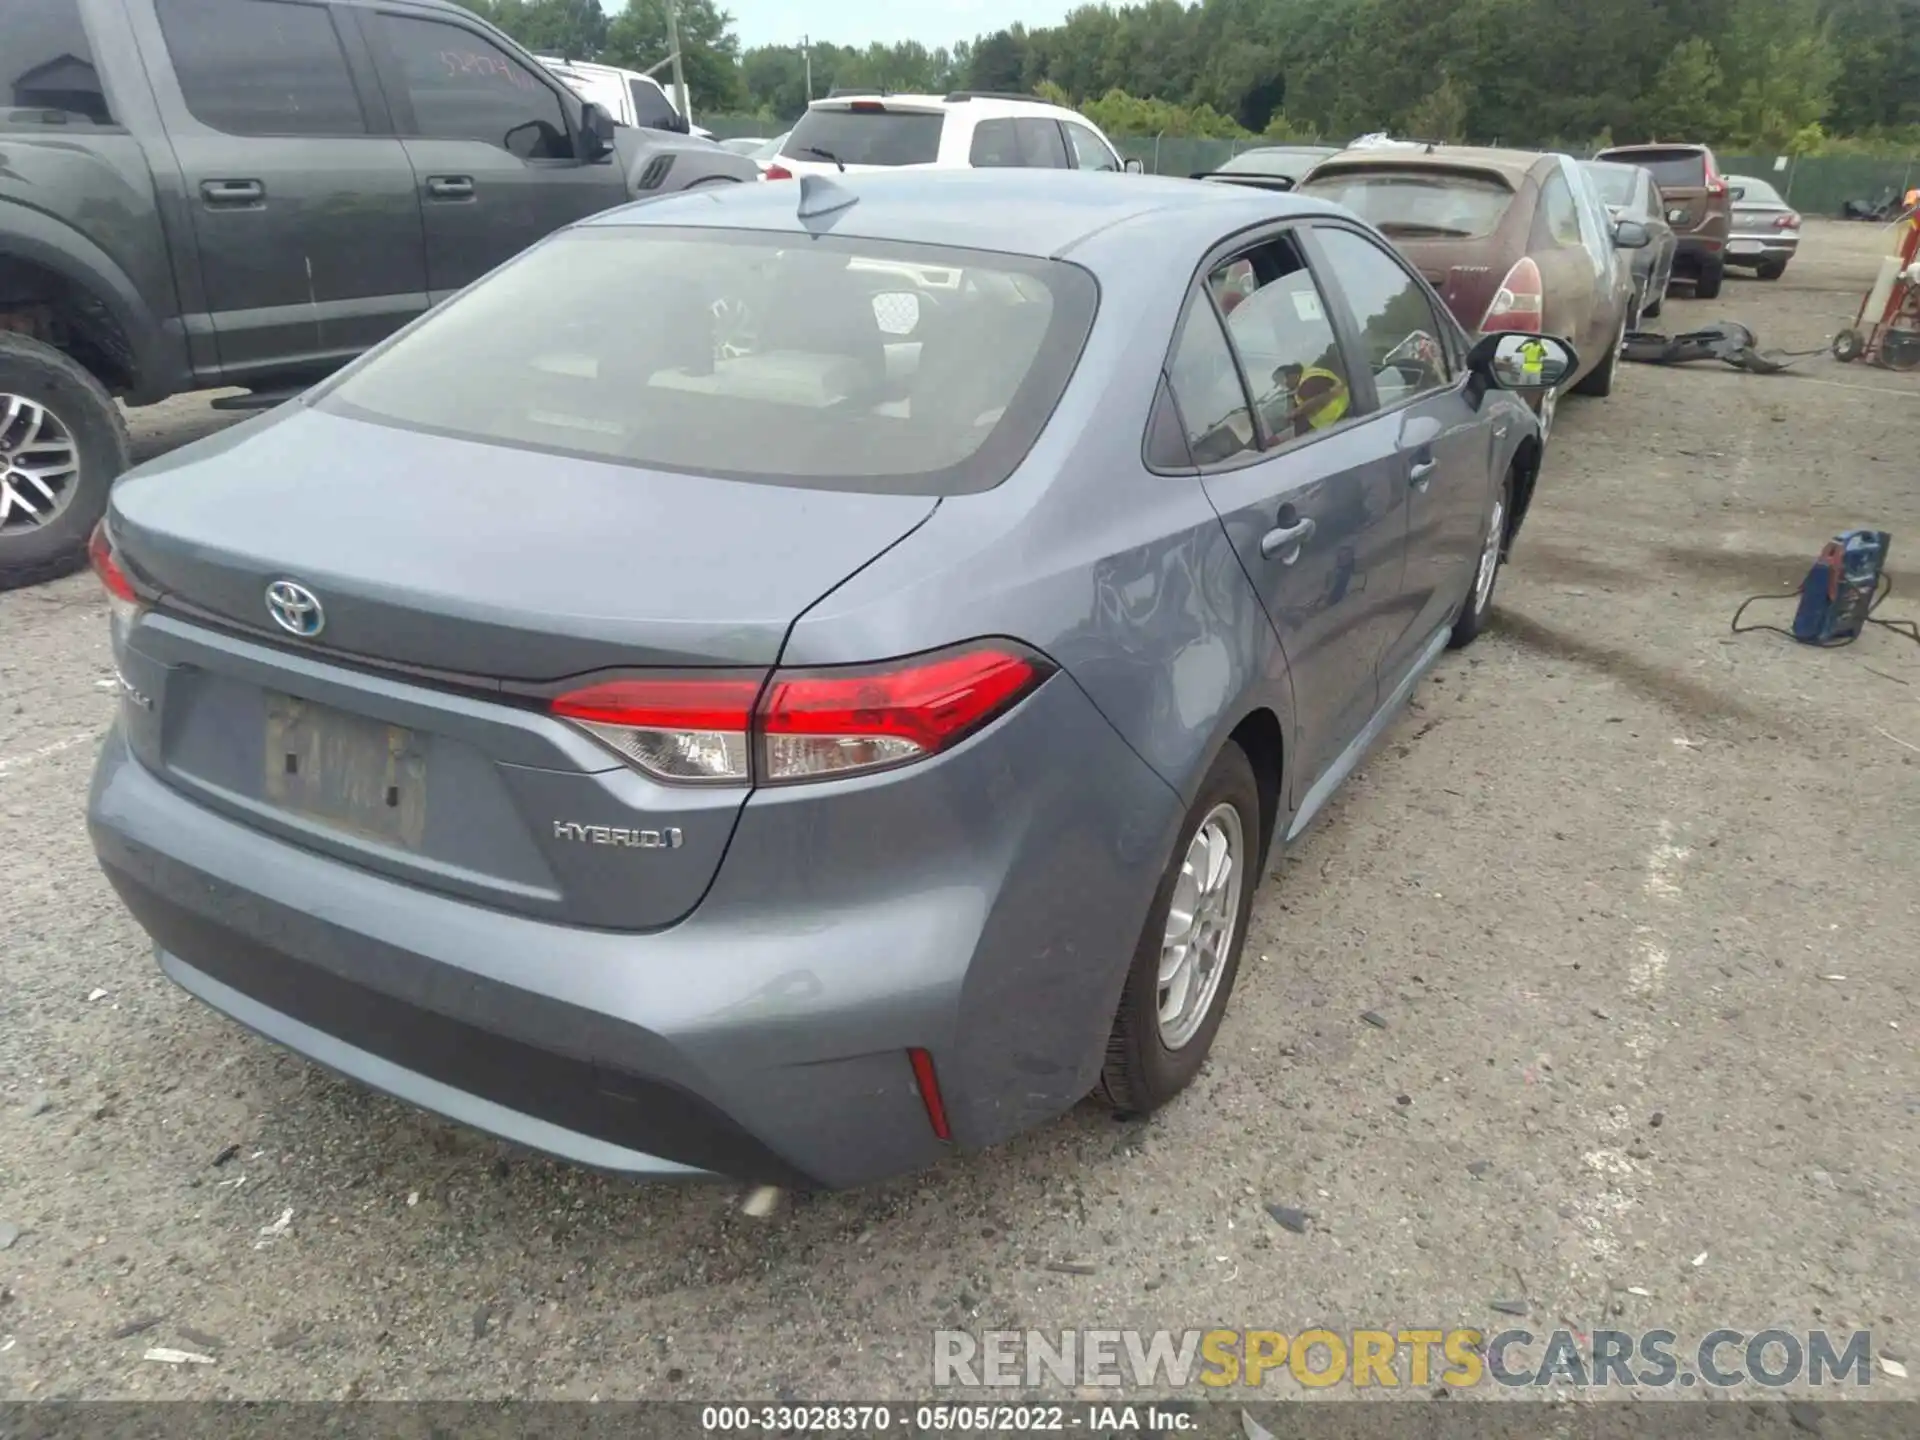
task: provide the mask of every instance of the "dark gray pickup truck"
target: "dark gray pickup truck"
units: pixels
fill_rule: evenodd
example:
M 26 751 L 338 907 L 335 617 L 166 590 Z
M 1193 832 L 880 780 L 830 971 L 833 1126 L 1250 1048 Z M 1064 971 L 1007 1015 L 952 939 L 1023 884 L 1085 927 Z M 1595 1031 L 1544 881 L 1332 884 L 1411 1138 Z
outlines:
M 61 573 L 78 562 L 129 450 L 118 399 L 133 407 L 205 387 L 244 387 L 236 408 L 265 407 L 298 392 L 552 230 L 614 204 L 692 185 L 757 180 L 753 162 L 693 136 L 618 127 L 498 31 L 443 0 L 0 0 L 0 589 Z

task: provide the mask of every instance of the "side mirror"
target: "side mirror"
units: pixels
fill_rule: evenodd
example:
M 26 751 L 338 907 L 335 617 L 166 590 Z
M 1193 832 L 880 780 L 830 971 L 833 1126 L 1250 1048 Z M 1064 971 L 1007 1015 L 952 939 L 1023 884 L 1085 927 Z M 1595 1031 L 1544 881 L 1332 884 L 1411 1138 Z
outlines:
M 1144 174 L 1144 165 L 1138 158 L 1127 158 L 1123 163 L 1124 172 L 1130 174 Z
M 1578 355 L 1566 339 L 1527 332 L 1496 332 L 1483 336 L 1468 354 L 1468 369 L 1500 388 L 1525 394 L 1553 389 L 1577 370 Z
M 582 118 L 582 128 L 587 144 L 586 160 L 599 161 L 613 151 L 616 123 L 610 113 L 598 103 L 587 102 L 583 105 Z
M 1645 248 L 1651 243 L 1651 235 L 1645 226 L 1638 222 L 1630 220 L 1621 220 L 1616 225 L 1614 231 L 1614 244 L 1618 249 L 1637 250 Z

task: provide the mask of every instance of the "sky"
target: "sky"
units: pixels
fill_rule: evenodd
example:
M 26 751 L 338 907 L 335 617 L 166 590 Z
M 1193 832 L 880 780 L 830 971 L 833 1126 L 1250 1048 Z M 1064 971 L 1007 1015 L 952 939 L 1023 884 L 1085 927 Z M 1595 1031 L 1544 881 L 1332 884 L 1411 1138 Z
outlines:
M 844 45 L 917 39 L 932 48 L 993 31 L 1024 19 L 1029 26 L 1053 24 L 1063 19 L 1073 0 L 933 0 L 720 0 L 720 7 L 732 14 L 742 47 L 798 42 L 802 34 Z M 609 12 L 621 9 L 625 0 L 602 0 Z

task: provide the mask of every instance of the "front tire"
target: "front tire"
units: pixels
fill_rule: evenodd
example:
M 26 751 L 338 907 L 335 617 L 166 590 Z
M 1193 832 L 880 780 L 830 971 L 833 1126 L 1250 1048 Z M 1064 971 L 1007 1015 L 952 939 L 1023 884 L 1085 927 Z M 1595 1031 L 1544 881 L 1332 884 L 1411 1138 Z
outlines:
M 1193 1080 L 1209 1053 L 1235 983 L 1263 849 L 1259 793 L 1251 762 L 1237 744 L 1228 743 L 1213 763 L 1188 814 L 1146 920 L 1119 1003 L 1097 1092 L 1101 1100 L 1122 1114 L 1147 1114 L 1173 1098 Z
M 112 483 L 130 464 L 130 442 L 121 412 L 107 391 L 93 376 L 63 352 L 20 334 L 0 331 L 0 591 L 28 585 L 69 573 L 83 562 L 90 533 L 105 511 Z
M 1501 483 L 1488 524 L 1472 586 L 1464 602 L 1449 639 L 1449 648 L 1461 649 L 1473 643 L 1485 628 L 1506 545 L 1506 531 L 1513 498 L 1513 479 L 1510 473 Z

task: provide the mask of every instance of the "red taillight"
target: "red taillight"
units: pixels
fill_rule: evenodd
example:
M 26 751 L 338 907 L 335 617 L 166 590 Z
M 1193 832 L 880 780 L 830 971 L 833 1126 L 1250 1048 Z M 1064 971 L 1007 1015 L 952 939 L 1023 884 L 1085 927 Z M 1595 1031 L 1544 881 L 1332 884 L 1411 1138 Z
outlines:
M 88 552 L 92 567 L 111 597 L 130 603 L 138 603 L 138 595 L 131 582 L 119 563 L 106 528 L 106 524 L 104 520 L 96 524 L 89 541 Z
M 1801 225 L 1801 217 L 1796 213 L 1790 213 L 1777 217 L 1773 223 L 1773 228 L 1780 230 L 1798 229 Z
M 1523 257 L 1515 263 L 1501 283 L 1480 326 L 1481 331 L 1516 331 L 1539 332 L 1543 324 L 1544 310 L 1543 285 L 1538 267 L 1530 257 Z
M 932 1060 L 928 1051 L 918 1048 L 910 1048 L 908 1054 L 915 1079 L 933 1131 L 941 1141 L 951 1141 L 950 1129 Z
M 562 696 L 552 702 L 551 712 L 582 727 L 640 768 L 661 779 L 697 783 L 741 783 L 749 779 L 748 734 L 760 682 L 753 678 L 662 677 L 604 682 Z
M 651 677 L 608 681 L 571 692 L 551 702 L 550 712 L 581 727 L 654 778 L 681 783 L 785 783 L 867 772 L 909 763 L 955 745 L 1019 702 L 1052 672 L 1045 661 L 1009 645 L 986 644 L 911 660 L 857 668 L 778 672 L 763 690 L 758 678 L 737 675 Z
M 790 180 L 794 178 L 793 172 L 776 162 L 769 165 L 763 178 L 768 181 L 779 180 Z
M 144 603 L 120 562 L 104 519 L 96 524 L 88 542 L 88 553 L 91 566 L 107 593 L 110 611 L 115 620 L 123 627 L 136 619 Z
M 1712 157 L 1709 155 L 1704 158 L 1705 184 L 1708 195 L 1716 198 L 1724 196 L 1729 192 L 1726 180 L 1718 172 Z
M 1026 694 L 1043 676 L 1037 661 L 1007 650 L 982 648 L 901 667 L 877 667 L 852 673 L 827 671 L 776 677 L 761 708 L 766 780 L 801 780 L 898 764 L 937 752 L 972 733 Z

